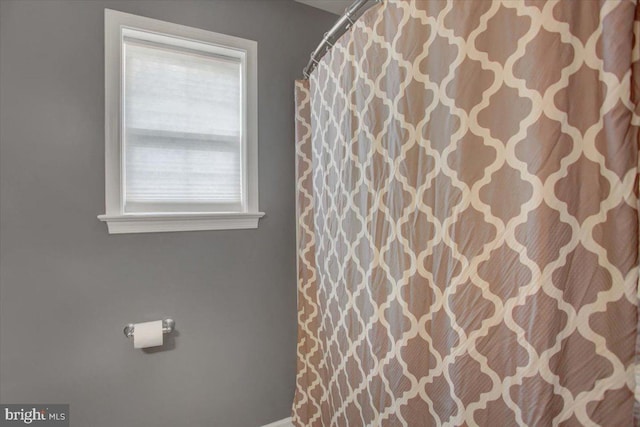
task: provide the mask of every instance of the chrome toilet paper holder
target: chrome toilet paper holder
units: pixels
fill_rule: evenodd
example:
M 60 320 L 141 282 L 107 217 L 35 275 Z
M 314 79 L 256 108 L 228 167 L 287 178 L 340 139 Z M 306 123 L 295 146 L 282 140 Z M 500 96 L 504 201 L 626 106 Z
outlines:
M 162 330 L 163 334 L 168 334 L 173 332 L 175 328 L 175 320 L 168 318 L 162 320 Z M 123 333 L 126 337 L 130 338 L 134 336 L 135 328 L 135 324 L 131 323 L 124 327 Z

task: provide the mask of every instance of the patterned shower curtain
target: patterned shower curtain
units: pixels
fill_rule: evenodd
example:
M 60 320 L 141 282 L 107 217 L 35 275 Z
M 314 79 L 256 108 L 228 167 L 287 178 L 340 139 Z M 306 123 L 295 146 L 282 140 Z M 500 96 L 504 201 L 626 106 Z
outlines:
M 640 31 L 636 1 L 460 1 L 386 1 L 367 12 L 321 61 L 309 81 L 296 81 L 299 341 L 293 420 L 296 426 L 632 426 L 638 295 L 638 199 L 639 51 L 634 42 Z

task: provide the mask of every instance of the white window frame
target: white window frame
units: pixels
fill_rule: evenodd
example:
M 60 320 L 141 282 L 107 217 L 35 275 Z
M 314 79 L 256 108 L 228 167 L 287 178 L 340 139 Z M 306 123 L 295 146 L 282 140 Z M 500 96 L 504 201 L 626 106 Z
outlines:
M 97 217 L 106 223 L 110 234 L 181 231 L 236 229 L 257 228 L 259 219 L 265 214 L 258 209 L 257 84 L 257 42 L 117 11 L 105 9 L 105 214 Z M 238 51 L 244 67 L 242 89 L 242 175 L 243 210 L 239 212 L 151 213 L 127 213 L 124 208 L 124 172 L 123 110 L 124 100 L 122 95 L 124 85 L 123 36 L 129 30 L 146 33 L 152 41 L 154 35 L 168 36 L 184 43 L 196 42 Z

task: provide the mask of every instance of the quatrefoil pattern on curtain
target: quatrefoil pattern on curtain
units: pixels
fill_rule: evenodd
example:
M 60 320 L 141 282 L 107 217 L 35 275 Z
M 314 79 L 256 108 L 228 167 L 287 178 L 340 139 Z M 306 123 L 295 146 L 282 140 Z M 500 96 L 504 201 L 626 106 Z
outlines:
M 296 82 L 298 265 L 298 360 L 293 420 L 297 426 L 632 426 L 633 420 L 638 268 L 638 47 L 633 43 L 640 27 L 635 1 L 387 1 L 369 10 L 323 58 L 309 80 Z

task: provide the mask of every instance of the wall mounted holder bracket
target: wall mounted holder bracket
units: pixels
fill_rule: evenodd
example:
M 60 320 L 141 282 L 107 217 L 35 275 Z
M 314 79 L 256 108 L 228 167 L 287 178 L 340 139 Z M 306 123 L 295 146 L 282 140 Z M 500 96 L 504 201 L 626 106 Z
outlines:
M 162 320 L 162 326 L 163 334 L 167 334 L 172 333 L 175 329 L 175 320 L 168 318 Z M 131 338 L 134 336 L 135 328 L 135 324 L 131 323 L 126 325 L 123 331 L 126 337 Z

